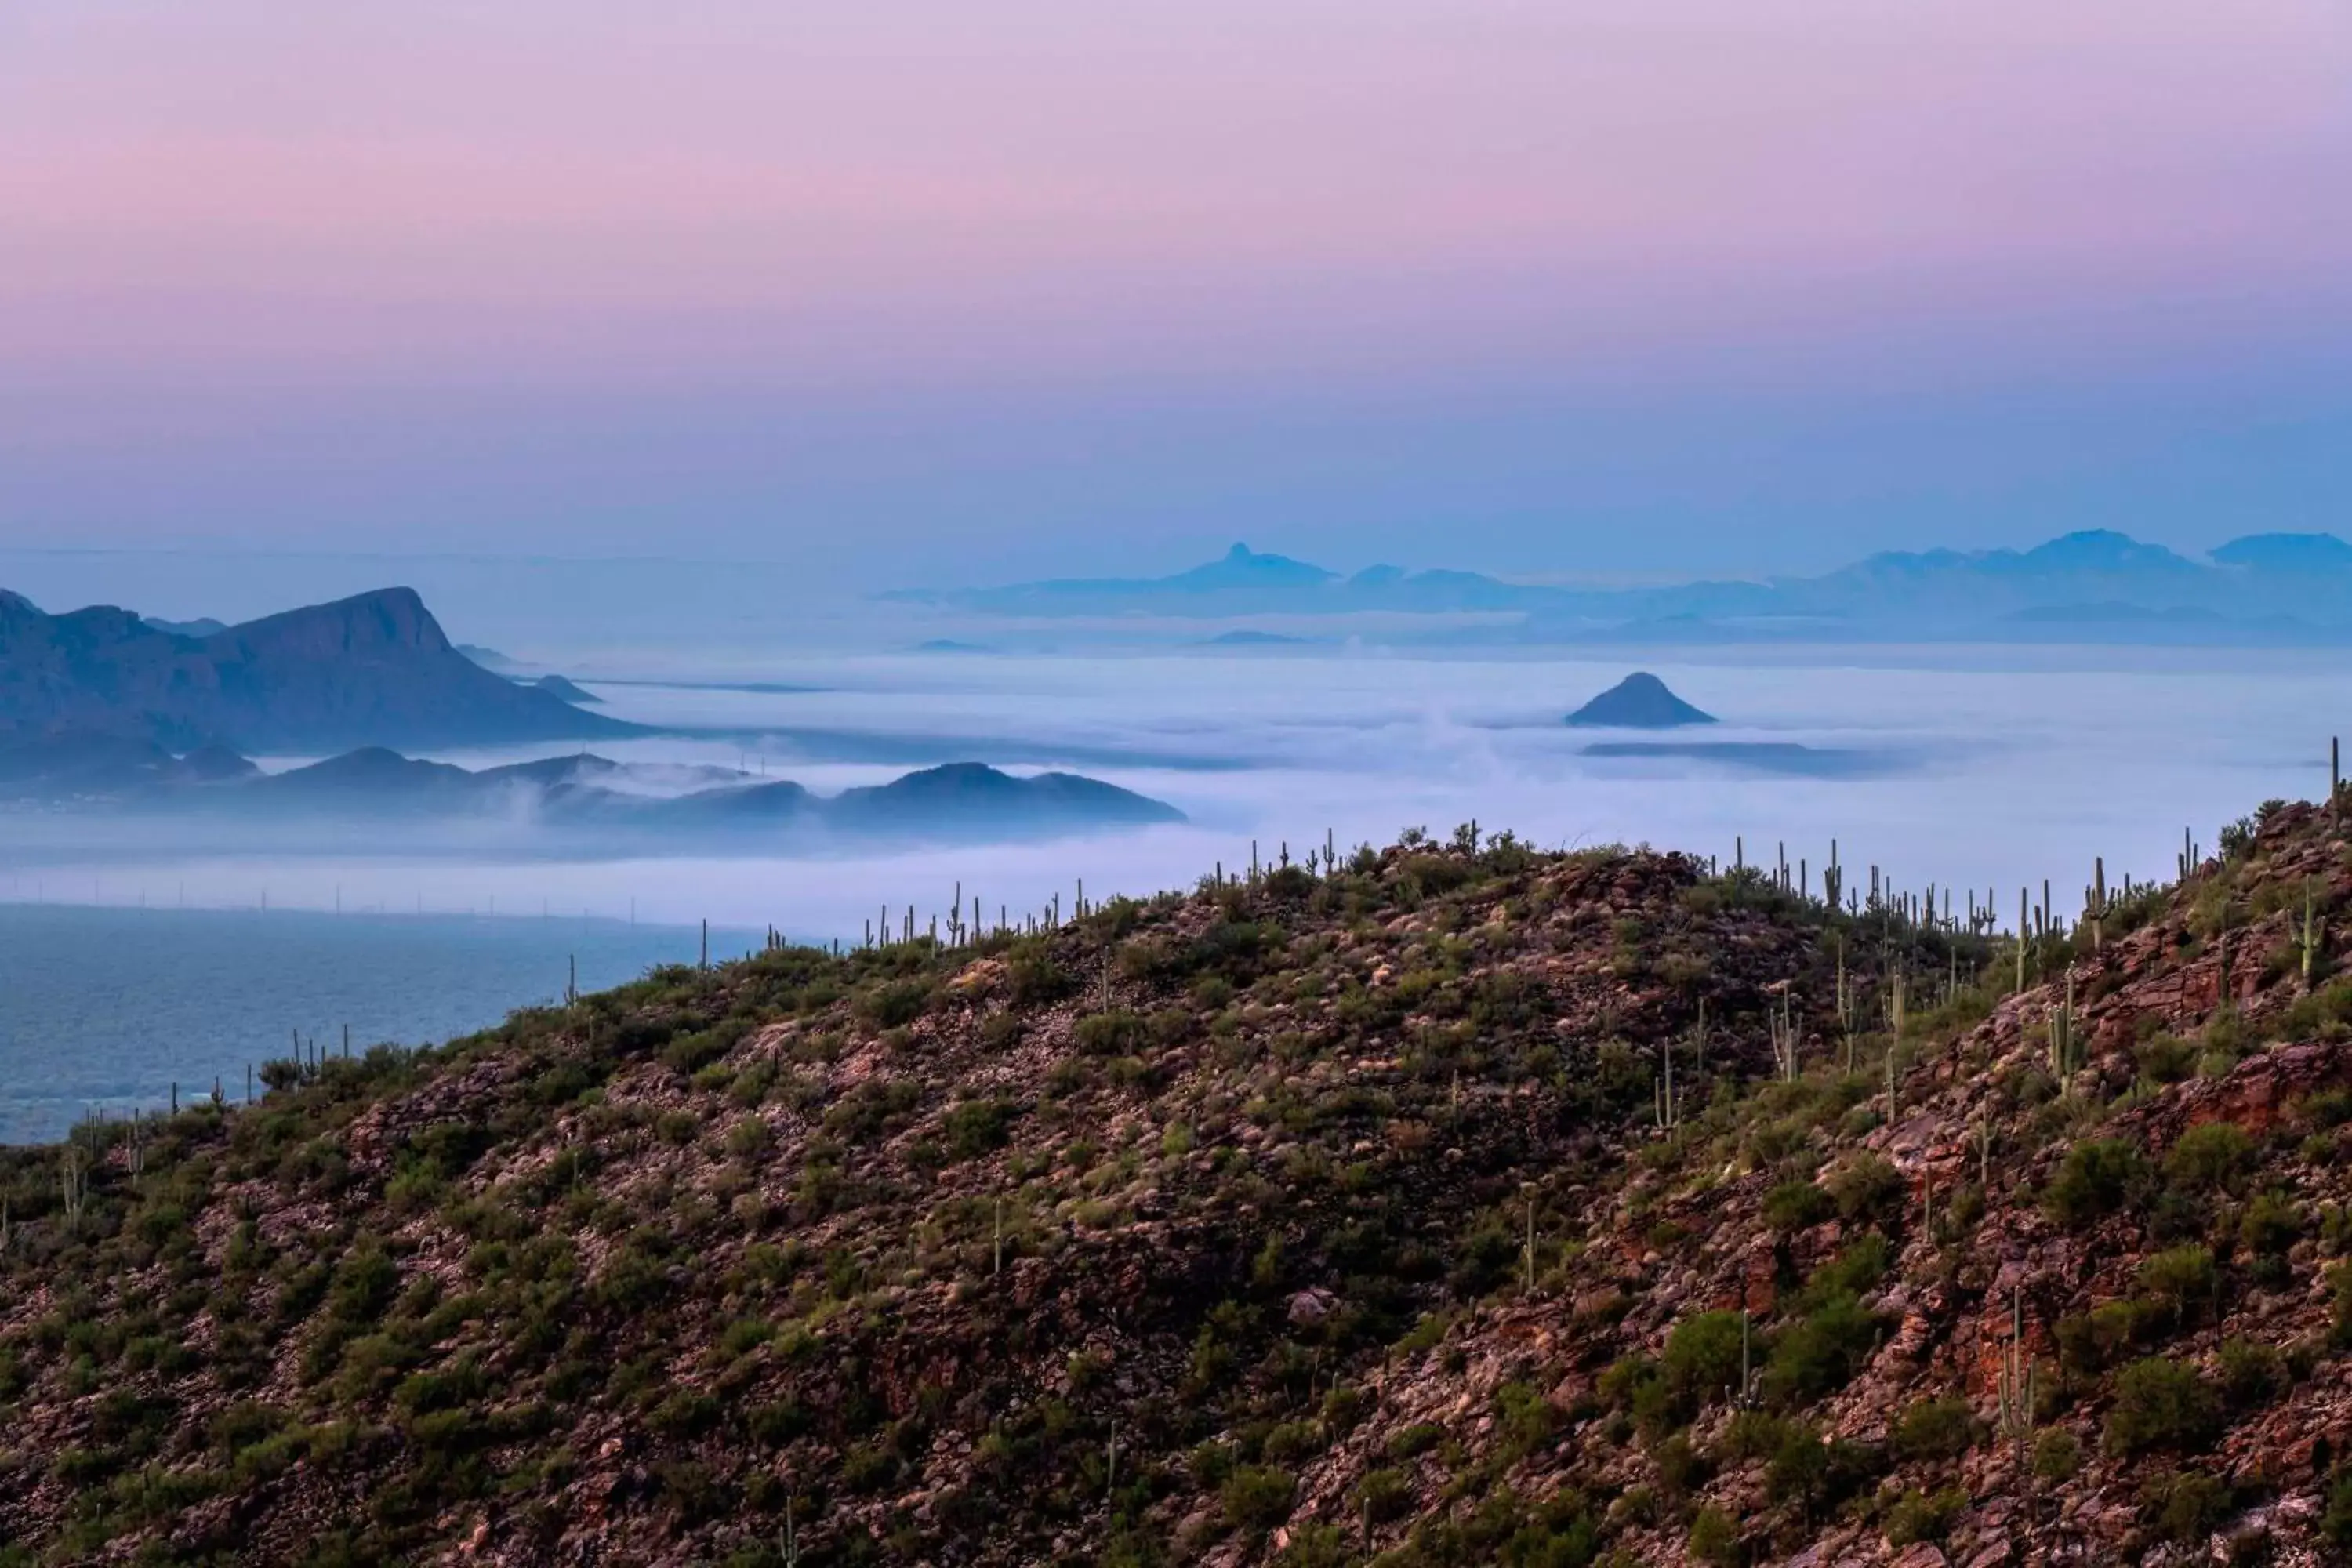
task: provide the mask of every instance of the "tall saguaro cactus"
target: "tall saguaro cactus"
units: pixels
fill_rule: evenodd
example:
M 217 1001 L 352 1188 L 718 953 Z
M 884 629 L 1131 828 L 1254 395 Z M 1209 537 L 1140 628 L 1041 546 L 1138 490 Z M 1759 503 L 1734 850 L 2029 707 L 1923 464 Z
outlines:
M 2306 884 L 2301 919 L 2296 931 L 2296 943 L 2299 951 L 2301 980 L 2306 990 L 2313 984 L 2326 941 L 2326 922 L 2315 911 L 2313 889 Z
M 2051 1015 L 2049 1022 L 2049 1058 L 2053 1075 L 2063 1084 L 2084 1065 L 2082 1044 L 2075 1030 L 2074 982 L 2070 974 L 2063 1000 L 2059 1009 Z
M 1799 1035 L 1791 996 L 1784 993 L 1779 1010 L 1768 1014 L 1768 1022 L 1777 1068 L 1781 1080 L 1793 1083 L 1799 1075 Z

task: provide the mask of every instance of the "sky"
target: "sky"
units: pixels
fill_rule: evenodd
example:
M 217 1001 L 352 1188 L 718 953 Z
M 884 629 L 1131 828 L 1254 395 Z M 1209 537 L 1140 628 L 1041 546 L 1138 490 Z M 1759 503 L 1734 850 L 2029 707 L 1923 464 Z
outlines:
M 2251 531 L 2352 527 L 2352 13 L 2329 0 L 855 0 L 503 1 L 299 7 L 257 0 L 20 0 L 0 10 L 0 548 L 687 557 L 791 563 L 810 582 L 876 586 L 1181 567 L 1239 539 L 1349 568 L 1381 560 L 1546 576 L 1817 569 L 1876 548 L 2027 543 L 2074 527 L 2112 527 L 2192 550 Z

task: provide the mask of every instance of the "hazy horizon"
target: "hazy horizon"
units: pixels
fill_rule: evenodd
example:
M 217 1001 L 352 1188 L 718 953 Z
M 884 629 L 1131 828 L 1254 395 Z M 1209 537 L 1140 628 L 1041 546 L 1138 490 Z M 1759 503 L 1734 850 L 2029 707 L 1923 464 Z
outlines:
M 1689 1 L 1612 12 L 1518 4 L 1215 5 L 1172 13 L 1031 0 L 983 14 L 922 0 L 816 9 L 406 6 L 395 19 L 228 2 L 182 13 L 35 2 L 0 21 L 0 544 L 605 556 L 660 552 L 789 563 L 805 584 L 852 587 L 1170 568 L 1214 539 L 1308 556 L 1507 572 L 1813 571 L 1882 546 L 2020 544 L 2095 525 L 2189 549 L 2238 532 L 2338 525 L 2352 498 L 2352 212 L 2338 195 L 2352 157 L 2352 28 L 2323 0 L 2048 6 Z

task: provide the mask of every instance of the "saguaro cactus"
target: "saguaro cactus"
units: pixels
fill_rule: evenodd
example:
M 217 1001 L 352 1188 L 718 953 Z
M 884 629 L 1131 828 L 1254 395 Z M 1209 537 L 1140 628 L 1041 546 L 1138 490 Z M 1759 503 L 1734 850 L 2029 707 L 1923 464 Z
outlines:
M 1997 1428 L 2016 1443 L 2017 1468 L 2021 1479 L 2030 1480 L 2025 1451 L 2033 1427 L 2032 1393 L 2033 1367 L 2025 1351 L 2021 1290 L 2013 1288 L 2011 1331 L 1996 1375 Z
M 2029 938 L 2029 894 L 2027 889 L 2021 888 L 2017 935 L 2015 991 L 2021 994 L 2026 988 Z
M 2074 1026 L 2074 992 L 2073 980 L 2070 974 L 2063 1004 L 2049 1018 L 2049 1059 L 2053 1075 L 2063 1084 L 2084 1065 L 2082 1047 Z
M 2325 920 L 2316 915 L 2313 892 L 2307 884 L 2302 915 L 2296 933 L 2296 941 L 2300 956 L 2300 973 L 2305 987 L 2308 989 L 2314 982 L 2326 939 Z
M 1799 1070 L 1799 1037 L 1791 996 L 1784 993 L 1779 1011 L 1768 1013 L 1768 1023 L 1777 1067 L 1783 1081 L 1795 1082 Z

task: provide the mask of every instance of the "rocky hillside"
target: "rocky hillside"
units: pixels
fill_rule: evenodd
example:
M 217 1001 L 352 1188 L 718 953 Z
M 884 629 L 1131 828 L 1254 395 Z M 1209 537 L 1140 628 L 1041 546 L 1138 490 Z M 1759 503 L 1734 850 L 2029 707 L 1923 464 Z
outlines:
M 2333 977 L 2328 933 L 2352 891 L 2352 849 L 2318 807 L 2273 806 L 2186 877 L 2013 942 L 1858 900 L 1836 911 L 1759 875 L 1643 851 L 1543 855 L 1472 833 L 1138 903 L 1112 902 L 1031 933 L 829 954 L 787 948 L 709 973 L 677 969 L 426 1054 L 272 1064 L 268 1096 L 0 1156 L 0 1562 L 477 1563 L 1447 1564 L 2325 1561 L 2352 1538 L 2352 982 Z

